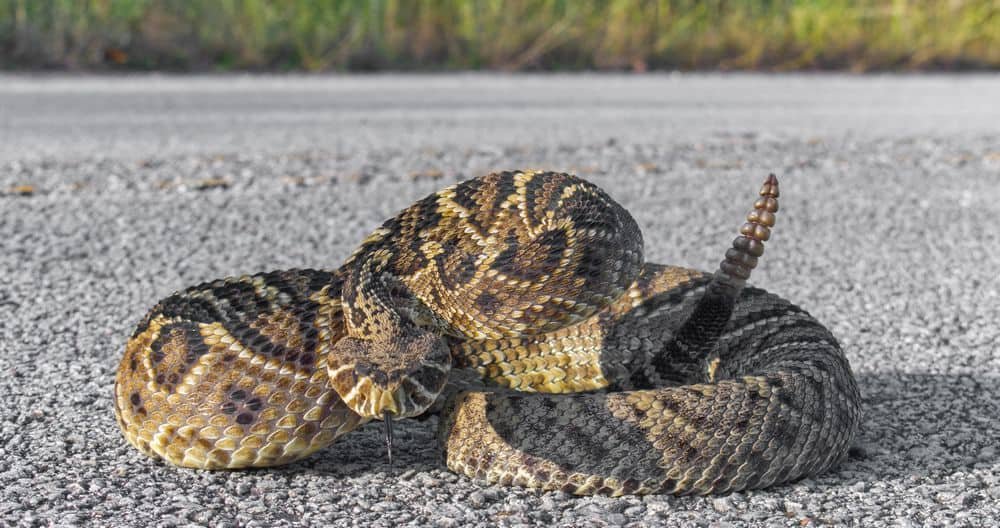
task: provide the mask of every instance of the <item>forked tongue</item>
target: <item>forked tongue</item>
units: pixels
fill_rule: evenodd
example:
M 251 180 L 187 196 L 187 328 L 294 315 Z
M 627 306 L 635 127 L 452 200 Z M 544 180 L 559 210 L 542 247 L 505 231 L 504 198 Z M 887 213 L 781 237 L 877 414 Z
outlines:
M 393 437 L 392 420 L 393 413 L 386 411 L 384 414 L 385 438 L 387 449 L 387 456 L 390 476 L 394 476 L 394 468 L 392 454 Z

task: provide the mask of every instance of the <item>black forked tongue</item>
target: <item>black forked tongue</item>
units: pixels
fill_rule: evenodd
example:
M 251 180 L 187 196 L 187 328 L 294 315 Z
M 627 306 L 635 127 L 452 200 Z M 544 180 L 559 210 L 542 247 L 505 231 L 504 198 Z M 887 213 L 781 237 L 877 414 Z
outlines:
M 382 415 L 384 416 L 385 434 L 385 438 L 387 449 L 387 454 L 390 476 L 394 476 L 394 468 L 392 454 L 393 435 L 392 428 L 392 420 L 393 412 L 387 411 Z
M 741 226 L 739 235 L 732 243 L 712 280 L 707 286 L 705 294 L 696 306 L 691 315 L 678 331 L 675 338 L 675 344 L 683 356 L 693 360 L 705 360 L 715 346 L 730 319 L 737 298 L 764 251 L 764 242 L 768 240 L 775 222 L 775 214 L 778 210 L 778 182 L 775 175 L 770 174 L 759 191 L 760 198 L 755 201 L 753 210 L 748 214 L 746 223 Z

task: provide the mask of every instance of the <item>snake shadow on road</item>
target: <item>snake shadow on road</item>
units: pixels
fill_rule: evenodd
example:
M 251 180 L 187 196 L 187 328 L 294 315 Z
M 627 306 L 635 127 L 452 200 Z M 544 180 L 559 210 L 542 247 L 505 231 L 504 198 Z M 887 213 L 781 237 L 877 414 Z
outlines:
M 863 374 L 857 377 L 862 394 L 864 415 L 861 431 L 847 460 L 833 471 L 851 479 L 871 482 L 904 478 L 917 482 L 925 478 L 938 478 L 958 472 L 968 472 L 978 469 L 995 472 L 1000 461 L 998 441 L 1000 430 L 1000 376 L 991 375 L 916 374 L 910 373 L 888 372 L 879 374 Z
M 881 481 L 906 480 L 917 486 L 926 479 L 935 479 L 959 472 L 969 472 L 977 469 L 996 472 L 1000 463 L 1000 449 L 997 444 L 1000 431 L 1000 376 L 986 375 L 919 374 L 889 372 L 860 374 L 857 378 L 862 394 L 864 415 L 861 430 L 845 460 L 825 474 L 818 477 L 816 485 L 854 485 L 860 482 L 871 484 Z M 301 462 L 286 467 L 261 471 L 303 472 L 327 476 L 358 477 L 368 473 L 388 473 L 380 424 L 372 423 L 340 440 L 329 449 Z M 438 419 L 400 421 L 396 440 L 394 476 L 407 479 L 416 472 L 445 469 L 438 453 L 436 435 Z

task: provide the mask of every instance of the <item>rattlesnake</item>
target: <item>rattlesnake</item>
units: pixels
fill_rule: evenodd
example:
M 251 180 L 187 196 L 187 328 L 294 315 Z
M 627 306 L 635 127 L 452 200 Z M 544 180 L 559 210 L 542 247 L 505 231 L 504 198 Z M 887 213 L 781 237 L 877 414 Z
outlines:
M 210 469 L 276 466 L 306 457 L 367 421 L 441 412 L 439 438 L 448 468 L 487 481 L 583 494 L 708 493 L 764 487 L 823 472 L 843 457 L 860 424 L 860 396 L 849 365 L 832 334 L 806 313 L 783 299 L 744 284 L 761 255 L 777 212 L 778 183 L 772 174 L 716 274 L 643 262 L 642 236 L 633 218 L 598 187 L 566 173 L 502 172 L 456 184 L 421 200 L 382 224 L 337 271 L 289 270 L 218 280 L 175 293 L 154 306 L 129 339 L 115 381 L 115 414 L 127 440 L 145 454 L 180 466 Z M 459 391 L 457 373 L 474 373 L 491 387 L 486 391 Z

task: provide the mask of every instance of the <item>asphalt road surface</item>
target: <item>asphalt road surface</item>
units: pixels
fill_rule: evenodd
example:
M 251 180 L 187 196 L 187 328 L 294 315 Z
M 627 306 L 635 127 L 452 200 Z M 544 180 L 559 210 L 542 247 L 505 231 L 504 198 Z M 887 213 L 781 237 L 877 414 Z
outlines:
M 994 524 L 1000 512 L 1000 76 L 729 76 L 721 75 L 561 76 L 444 75 L 440 76 L 250 77 L 150 77 L 0 76 L 0 525 L 61 526 L 554 525 L 558 526 L 753 525 L 975 526 Z M 597 183 L 634 214 L 645 235 L 648 260 L 705 268 L 717 265 L 763 176 L 775 171 L 782 183 L 782 208 L 774 236 L 753 282 L 795 301 L 829 326 L 842 342 L 865 397 L 863 429 L 846 461 L 827 474 L 767 490 L 712 497 L 584 497 L 491 486 L 449 473 L 439 462 L 433 440 L 437 419 L 401 422 L 397 429 L 395 474 L 388 472 L 379 425 L 367 426 L 301 463 L 269 470 L 218 472 L 183 470 L 152 462 L 125 443 L 112 416 L 113 375 L 127 336 L 148 308 L 175 289 L 222 276 L 291 267 L 336 267 L 377 223 L 429 192 L 459 180 L 506 167 L 569 170 Z

